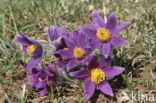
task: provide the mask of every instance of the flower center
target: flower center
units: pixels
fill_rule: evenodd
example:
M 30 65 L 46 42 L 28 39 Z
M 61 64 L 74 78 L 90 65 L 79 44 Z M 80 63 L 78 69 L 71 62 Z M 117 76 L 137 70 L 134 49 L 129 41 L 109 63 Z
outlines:
M 91 71 L 91 81 L 97 84 L 105 80 L 105 74 L 101 69 L 97 68 L 93 68 Z
M 80 59 L 84 58 L 85 54 L 86 53 L 84 49 L 80 48 L 74 48 L 73 53 L 74 51 L 74 56 L 79 59 Z
M 104 28 L 99 28 L 96 33 L 96 35 L 100 41 L 105 42 L 109 41 L 111 36 L 111 34 L 109 30 Z
M 38 47 L 37 45 L 31 45 L 27 47 L 26 51 L 28 54 L 32 54 Z

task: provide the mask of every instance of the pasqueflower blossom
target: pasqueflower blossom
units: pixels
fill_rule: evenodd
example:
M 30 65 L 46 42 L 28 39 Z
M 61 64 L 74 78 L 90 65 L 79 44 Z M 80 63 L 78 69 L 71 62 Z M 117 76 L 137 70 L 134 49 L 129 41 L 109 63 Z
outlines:
M 55 46 L 56 50 L 62 49 L 66 47 L 66 45 L 64 41 L 63 37 L 68 35 L 64 28 L 62 27 L 54 26 L 52 26 L 48 28 L 48 36 L 52 44 Z
M 105 94 L 111 96 L 113 96 L 114 95 L 111 87 L 107 80 L 107 77 L 113 77 L 122 73 L 125 69 L 121 67 L 115 66 L 109 66 L 109 61 L 106 59 L 104 59 L 100 61 L 98 61 L 96 56 L 93 56 L 89 63 L 88 67 L 87 69 L 73 72 L 70 72 L 70 76 L 71 76 L 78 79 L 83 80 L 85 81 L 84 86 L 84 97 L 87 99 L 91 98 L 94 93 L 95 89 L 99 89 L 100 90 Z
M 122 46 L 128 43 L 128 42 L 123 39 L 124 38 L 118 37 L 117 37 L 121 32 L 123 29 L 127 27 L 130 23 L 131 22 L 125 22 L 121 24 L 118 27 L 117 24 L 117 17 L 115 13 L 111 13 L 108 18 L 106 23 L 101 16 L 100 16 L 98 12 L 94 11 L 92 13 L 93 22 L 90 25 L 86 26 L 81 26 L 80 28 L 81 32 L 82 32 L 87 35 L 87 36 L 93 40 L 91 43 L 92 47 L 93 47 L 97 48 L 102 47 L 102 54 L 107 58 L 110 53 L 111 49 L 111 46 Z
M 34 87 L 38 89 L 41 89 L 40 95 L 43 96 L 47 94 L 48 93 L 47 86 L 49 84 L 53 86 L 56 85 L 57 79 L 57 72 L 55 67 L 54 64 L 49 64 L 48 67 L 48 71 L 46 71 L 43 69 L 39 67 L 33 68 L 32 70 L 32 74 L 30 74 L 26 77 L 29 79 L 29 83 L 28 83 L 29 85 Z
M 55 49 L 54 53 L 55 57 L 57 57 L 59 59 L 58 64 L 59 67 L 62 68 L 66 68 L 66 66 L 69 60 L 62 58 L 61 57 L 58 53 L 56 53 L 55 51 L 59 50 L 68 48 L 67 47 L 67 46 L 64 40 L 64 37 L 67 37 L 68 35 L 64 28 L 62 27 L 55 26 L 51 26 L 50 28 L 49 26 L 48 32 L 48 36 L 52 44 L 52 46 L 53 44 L 56 50 Z
M 25 68 L 28 70 L 30 70 L 34 67 L 41 61 L 43 49 L 41 45 L 41 44 L 36 41 L 29 38 L 25 35 L 18 35 L 20 36 L 16 36 L 15 39 L 16 41 L 22 44 L 23 48 L 23 52 L 28 54 L 31 55 L 32 59 L 33 60 L 29 61 Z
M 70 37 L 64 37 L 65 42 L 67 46 L 68 47 L 61 50 L 58 50 L 57 52 L 62 58 L 66 59 L 70 60 L 69 61 L 66 67 L 67 69 L 71 69 L 78 66 L 85 64 L 87 64 L 87 63 L 89 59 L 89 55 L 91 54 L 92 50 L 88 45 L 88 38 L 86 38 L 86 36 L 81 33 L 77 31 L 73 31 Z

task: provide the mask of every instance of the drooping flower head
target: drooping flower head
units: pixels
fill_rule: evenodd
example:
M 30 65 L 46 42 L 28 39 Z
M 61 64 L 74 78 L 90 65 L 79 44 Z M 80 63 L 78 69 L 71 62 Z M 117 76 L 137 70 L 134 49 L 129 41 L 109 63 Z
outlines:
M 88 46 L 88 38 L 84 37 L 86 36 L 84 35 L 78 31 L 72 31 L 70 36 L 68 37 L 64 37 L 65 42 L 67 46 L 67 48 L 60 50 L 57 51 L 57 52 L 61 57 L 69 60 L 68 64 L 67 64 L 66 68 L 69 69 L 82 65 L 87 63 L 89 59 L 89 57 L 88 57 L 91 53 L 92 52 L 91 47 Z
M 93 56 L 89 63 L 88 67 L 87 69 L 73 72 L 70 72 L 70 75 L 75 78 L 82 80 L 84 80 L 85 81 L 84 86 L 84 97 L 87 99 L 91 98 L 94 93 L 95 89 L 95 88 L 100 90 L 105 94 L 111 96 L 113 96 L 114 95 L 111 87 L 107 80 L 107 77 L 113 77 L 122 73 L 125 69 L 121 67 L 115 66 L 109 66 L 109 62 L 111 62 L 107 59 L 104 59 L 100 61 L 99 60 L 98 61 L 96 56 Z
M 55 51 L 63 49 L 66 49 L 67 47 L 66 43 L 65 42 L 64 37 L 67 37 L 68 35 L 68 34 L 63 27 L 54 26 L 50 26 L 52 27 L 49 27 L 48 32 L 48 36 L 52 44 L 52 46 L 53 44 L 56 50 Z M 59 59 L 58 64 L 60 68 L 65 68 L 67 63 L 68 63 L 68 60 L 63 58 L 61 58 L 61 57 L 58 53 L 54 52 L 55 57 L 57 57 Z
M 28 62 L 28 63 L 25 68 L 28 70 L 30 70 L 37 65 L 40 61 L 42 57 L 43 48 L 42 48 L 41 44 L 40 44 L 36 41 L 29 38 L 25 35 L 18 35 L 20 36 L 16 36 L 15 39 L 16 41 L 22 44 L 23 48 L 23 52 L 29 54 L 32 58 L 32 60 Z
M 29 85 L 34 87 L 38 89 L 41 89 L 40 95 L 43 96 L 47 94 L 48 92 L 47 87 L 48 85 L 53 86 L 55 86 L 57 83 L 57 75 L 56 66 L 55 68 L 54 64 L 49 64 L 48 67 L 48 71 L 45 70 L 39 67 L 34 68 L 32 69 L 32 73 L 27 76 L 28 80 L 29 78 L 29 83 L 28 83 Z
M 64 41 L 63 37 L 68 35 L 66 31 L 63 27 L 53 26 L 52 26 L 48 28 L 48 36 L 52 44 L 55 46 L 56 50 L 62 49 L 66 47 L 66 45 Z
M 90 38 L 93 40 L 91 43 L 92 46 L 96 48 L 102 47 L 102 54 L 107 58 L 111 50 L 111 46 L 122 46 L 128 43 L 128 42 L 123 39 L 124 38 L 117 37 L 121 32 L 123 29 L 127 27 L 130 23 L 131 22 L 124 22 L 124 23 L 119 25 L 118 27 L 117 24 L 117 17 L 115 13 L 110 14 L 108 18 L 107 17 L 107 22 L 105 22 L 101 16 L 100 16 L 98 12 L 94 11 L 92 13 L 93 23 L 92 21 L 91 25 L 86 26 L 82 26 L 81 25 L 80 30 Z

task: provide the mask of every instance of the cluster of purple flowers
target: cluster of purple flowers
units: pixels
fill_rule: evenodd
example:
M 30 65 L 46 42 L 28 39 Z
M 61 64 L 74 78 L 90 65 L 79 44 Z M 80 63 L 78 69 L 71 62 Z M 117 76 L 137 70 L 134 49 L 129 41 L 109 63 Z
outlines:
M 107 78 L 111 78 L 116 76 L 120 74 L 125 70 L 123 67 L 115 66 L 111 66 L 111 62 L 113 58 L 112 53 L 112 48 L 127 45 L 125 44 L 129 43 L 122 38 L 118 36 L 124 28 L 126 28 L 131 22 L 124 22 L 123 24 L 117 25 L 117 17 L 115 13 L 109 15 L 106 22 L 98 13 L 99 12 L 93 11 L 92 16 L 93 21 L 86 26 L 80 26 L 80 30 L 75 30 L 68 33 L 63 27 L 53 26 L 49 27 L 48 31 L 48 35 L 50 42 L 50 44 L 54 46 L 56 50 L 52 53 L 58 60 L 56 63 L 48 65 L 47 69 L 43 68 L 40 63 L 42 59 L 43 53 L 43 48 L 40 43 L 29 38 L 25 35 L 20 35 L 15 37 L 16 41 L 22 44 L 23 48 L 23 52 L 28 54 L 33 58 L 24 68 L 32 73 L 27 76 L 29 80 L 29 85 L 41 90 L 40 96 L 45 96 L 48 92 L 48 85 L 52 86 L 56 86 L 59 77 L 58 72 L 58 68 L 61 68 L 61 70 L 66 70 L 66 72 L 70 77 L 84 81 L 83 86 L 84 84 L 84 97 L 88 99 L 91 98 L 94 93 L 95 89 L 98 89 L 105 94 L 110 96 L 114 95 L 111 87 L 109 83 Z

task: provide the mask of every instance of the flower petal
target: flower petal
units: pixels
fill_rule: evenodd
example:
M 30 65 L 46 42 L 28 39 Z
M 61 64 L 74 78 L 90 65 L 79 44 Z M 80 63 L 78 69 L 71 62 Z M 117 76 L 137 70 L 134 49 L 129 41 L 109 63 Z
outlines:
M 45 88 L 40 92 L 40 96 L 44 96 L 48 94 L 48 90 Z
M 32 58 L 32 60 L 28 62 L 28 63 L 25 68 L 25 69 L 30 70 L 34 67 L 40 62 L 41 58 Z
M 77 30 L 73 30 L 70 34 L 69 37 L 74 40 L 76 40 L 78 36 L 79 32 Z
M 97 59 L 96 55 L 92 55 L 88 65 L 88 68 L 91 69 L 98 67 L 99 64 Z
M 59 61 L 58 62 L 58 66 L 63 69 L 65 69 L 68 62 L 68 61 L 61 60 Z
M 64 38 L 61 38 L 59 42 L 53 42 L 54 48 L 55 46 L 56 51 L 59 50 L 66 48 L 67 48 L 67 46 L 65 42 Z
M 37 88 L 45 88 L 45 87 L 47 83 L 47 81 L 45 80 L 43 80 L 39 82 L 34 86 Z
M 56 40 L 62 36 L 67 34 L 66 33 L 64 29 L 64 28 L 56 26 L 52 26 L 48 28 L 48 35 L 51 42 L 55 41 Z
M 89 75 L 87 70 L 79 70 L 81 71 L 70 72 L 69 75 L 74 78 L 79 79 L 84 79 L 88 77 Z
M 15 36 L 15 40 L 23 45 L 27 46 L 33 44 L 33 41 L 28 38 L 27 36 L 23 35 L 18 35 L 20 36 Z
M 55 53 L 57 53 L 63 58 L 67 58 L 65 59 L 70 58 L 74 58 L 73 54 L 71 50 L 59 50 Z
M 105 27 L 105 23 L 103 18 L 100 16 L 98 12 L 94 11 L 92 13 L 92 17 L 95 23 L 96 23 L 101 27 Z
M 111 50 L 111 46 L 110 43 L 104 43 L 102 49 L 102 53 L 105 57 L 106 59 L 109 55 Z
M 48 28 L 48 34 L 50 41 L 53 41 L 57 39 L 62 35 L 59 33 L 58 32 L 59 27 L 55 26 L 52 26 Z
M 49 63 L 48 68 L 51 73 L 55 73 L 56 71 L 55 65 L 54 64 L 50 64 Z
M 105 82 L 104 82 L 98 85 L 99 89 L 105 94 L 110 96 L 114 96 L 112 89 L 109 83 L 107 81 Z
M 68 48 L 73 49 L 75 45 L 75 42 L 71 39 L 67 37 L 64 37 L 65 42 Z
M 111 41 L 109 42 L 114 46 L 123 46 L 129 43 L 122 38 L 118 37 L 112 37 Z
M 110 62 L 111 64 L 112 57 L 109 55 L 108 57 L 101 60 L 99 66 L 99 68 L 104 69 L 109 66 Z
M 105 59 L 101 60 L 100 63 L 99 68 L 103 69 L 104 68 L 108 67 L 109 64 L 108 63 Z
M 38 77 L 37 74 L 31 74 L 26 77 L 32 82 L 38 81 Z
M 34 68 L 32 68 L 31 72 L 33 73 L 31 74 L 36 74 L 40 72 L 42 68 L 38 66 Z
M 77 37 L 76 42 L 76 46 L 84 48 L 86 47 L 88 41 L 86 37 L 86 36 L 81 33 L 79 33 L 79 35 Z
M 99 48 L 102 44 L 99 40 L 92 40 L 90 41 L 88 46 L 92 48 L 93 49 Z
M 114 28 L 115 29 L 117 22 L 117 17 L 115 13 L 111 13 L 108 18 L 107 25 L 106 23 L 106 28 L 110 30 L 111 32 Z
M 90 99 L 94 93 L 95 89 L 95 84 L 88 79 L 85 80 L 84 89 L 84 96 L 86 99 Z
M 68 62 L 67 67 L 67 69 L 71 69 L 76 67 L 81 64 L 80 63 L 77 59 L 72 59 Z
M 86 56 L 85 58 L 81 60 L 82 65 L 88 65 L 89 62 L 91 58 L 89 57 L 91 56 Z
M 94 38 L 98 39 L 96 36 L 96 30 L 98 29 L 94 29 L 96 28 L 92 25 L 87 25 L 89 26 L 80 26 L 80 28 L 81 32 L 85 34 L 87 36 L 92 39 L 96 39 Z
M 107 77 L 113 77 L 118 75 L 122 73 L 122 72 L 126 69 L 121 67 L 115 66 L 111 66 L 113 67 L 109 67 L 105 69 L 104 68 L 104 72 L 106 76 Z
M 43 49 L 41 45 L 39 45 L 39 46 L 32 54 L 33 57 L 36 58 L 41 58 L 42 57 Z
M 118 26 L 113 30 L 111 32 L 112 36 L 116 36 L 122 32 L 124 28 L 125 29 L 130 23 L 131 25 L 131 22 L 125 22 L 123 23 Z

